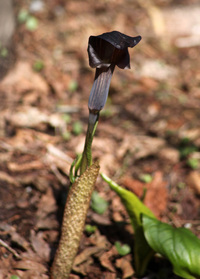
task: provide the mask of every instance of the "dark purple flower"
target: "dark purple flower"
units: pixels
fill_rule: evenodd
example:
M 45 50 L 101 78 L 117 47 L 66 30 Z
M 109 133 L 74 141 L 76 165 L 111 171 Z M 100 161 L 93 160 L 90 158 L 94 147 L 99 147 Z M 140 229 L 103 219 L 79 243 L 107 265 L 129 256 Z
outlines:
M 93 85 L 90 95 L 88 105 L 90 112 L 94 113 L 98 113 L 104 106 L 106 102 L 108 94 L 111 79 L 115 66 L 117 66 L 122 69 L 130 68 L 130 59 L 128 49 L 128 47 L 133 47 L 139 43 L 141 39 L 141 36 L 133 37 L 128 36 L 117 31 L 113 31 L 97 36 L 90 36 L 88 46 L 89 63 L 91 67 L 96 69 L 95 79 Z

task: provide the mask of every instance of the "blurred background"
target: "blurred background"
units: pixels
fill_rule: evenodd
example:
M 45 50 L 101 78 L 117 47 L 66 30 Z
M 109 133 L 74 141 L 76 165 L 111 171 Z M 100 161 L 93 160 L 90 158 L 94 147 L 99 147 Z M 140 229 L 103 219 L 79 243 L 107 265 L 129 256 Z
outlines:
M 146 188 L 145 204 L 163 221 L 178 226 L 188 226 L 196 235 L 200 237 L 200 201 L 200 128 L 199 124 L 200 110 L 200 4 L 198 0 L 171 1 L 161 0 L 108 0 L 92 1 L 36 0 L 6 1 L 0 0 L 0 211 L 0 237 L 21 256 L 18 262 L 5 247 L 0 247 L 0 279 L 15 274 L 21 278 L 49 278 L 48 271 L 58 239 L 66 191 L 69 186 L 68 176 L 70 165 L 78 153 L 82 153 L 87 126 L 88 112 L 87 105 L 90 91 L 92 87 L 95 71 L 89 67 L 87 49 L 89 36 L 116 30 L 131 36 L 142 35 L 142 40 L 134 49 L 130 49 L 131 70 L 116 69 L 112 78 L 109 96 L 106 106 L 102 112 L 93 145 L 93 157 L 100 160 L 101 170 L 117 182 L 141 197 Z M 119 199 L 99 178 L 96 189 L 99 194 L 109 205 L 101 215 L 93 210 L 89 211 L 87 222 L 98 227 L 92 239 L 85 233 L 80 249 L 84 256 L 89 246 L 98 247 L 98 239 L 106 243 L 105 254 L 109 252 L 112 259 L 108 265 L 101 257 L 94 264 L 94 255 L 85 256 L 85 261 L 74 268 L 75 278 L 128 278 L 135 278 L 131 265 L 132 258 L 129 254 L 126 260 L 129 264 L 128 271 L 115 261 L 117 257 L 112 249 L 116 239 L 131 245 L 130 228 L 128 217 Z M 170 267 L 163 266 L 168 270 L 168 278 L 179 278 L 172 275 Z M 26 262 L 27 257 L 33 263 L 34 269 Z M 126 223 L 122 229 L 117 223 Z

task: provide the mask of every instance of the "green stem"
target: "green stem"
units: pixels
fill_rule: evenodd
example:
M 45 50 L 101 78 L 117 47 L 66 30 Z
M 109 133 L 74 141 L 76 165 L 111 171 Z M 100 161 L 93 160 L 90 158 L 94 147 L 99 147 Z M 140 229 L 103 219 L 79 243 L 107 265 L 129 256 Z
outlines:
M 89 116 L 88 127 L 86 137 L 84 149 L 83 153 L 82 158 L 80 169 L 80 174 L 83 174 L 88 167 L 92 165 L 92 153 L 91 148 L 93 139 L 98 123 L 99 113 L 95 114 L 91 112 L 90 111 Z

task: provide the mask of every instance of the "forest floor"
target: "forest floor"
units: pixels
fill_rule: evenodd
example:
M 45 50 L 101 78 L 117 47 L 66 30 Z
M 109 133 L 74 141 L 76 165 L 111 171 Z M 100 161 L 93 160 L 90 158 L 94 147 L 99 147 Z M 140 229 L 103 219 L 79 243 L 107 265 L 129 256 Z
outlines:
M 116 69 L 111 82 L 109 97 L 106 106 L 102 112 L 92 147 L 94 160 L 99 158 L 102 171 L 120 185 L 142 197 L 145 187 L 147 190 L 144 202 L 159 219 L 175 226 L 190 228 L 194 234 L 200 237 L 200 70 L 199 50 L 200 46 L 200 8 L 199 1 L 166 1 L 160 0 L 149 2 L 140 0 L 134 1 L 123 0 L 95 1 L 52 0 L 30 1 L 22 0 L 16 6 L 17 27 L 14 37 L 15 63 L 11 63 L 9 73 L 0 81 L 0 238 L 4 245 L 0 245 L 0 279 L 22 278 L 49 279 L 50 268 L 58 244 L 64 206 L 69 185 L 69 168 L 77 154 L 82 152 L 87 127 L 88 111 L 87 104 L 94 77 L 94 70 L 89 67 L 87 51 L 88 39 L 90 35 L 98 35 L 108 31 L 117 30 L 131 36 L 142 35 L 142 40 L 134 49 L 130 49 L 131 70 Z M 97 227 L 92 234 L 85 230 L 70 278 L 112 278 L 135 278 L 132 253 L 120 257 L 115 246 L 116 240 L 133 248 L 133 231 L 127 214 L 119 198 L 102 180 L 99 175 L 95 189 L 101 197 L 108 202 L 108 207 L 102 215 L 89 208 L 86 224 Z M 149 266 L 146 278 L 177 278 L 168 262 L 155 257 Z M 23 17 L 23 12 L 34 18 L 31 27 Z

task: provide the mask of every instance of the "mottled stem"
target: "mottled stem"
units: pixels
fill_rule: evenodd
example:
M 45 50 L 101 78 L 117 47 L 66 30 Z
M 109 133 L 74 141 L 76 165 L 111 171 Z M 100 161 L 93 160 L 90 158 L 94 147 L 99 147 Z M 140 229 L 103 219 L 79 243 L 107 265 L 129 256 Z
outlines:
M 69 277 L 73 264 L 74 259 L 77 253 L 84 227 L 88 209 L 90 204 L 91 195 L 93 191 L 94 187 L 99 171 L 99 165 L 97 161 L 83 173 L 75 182 L 70 189 L 68 196 L 64 213 L 62 227 L 61 236 L 59 244 L 53 264 L 52 269 L 51 275 L 51 279 L 66 279 Z

